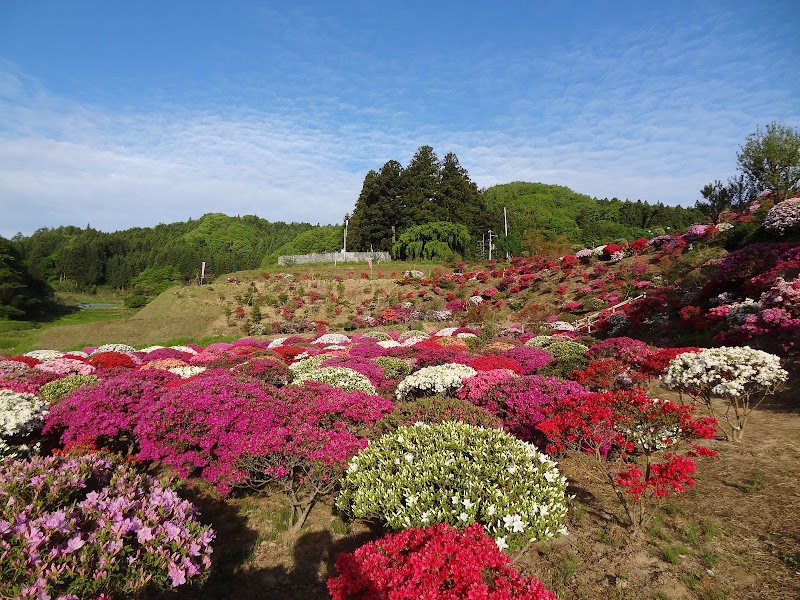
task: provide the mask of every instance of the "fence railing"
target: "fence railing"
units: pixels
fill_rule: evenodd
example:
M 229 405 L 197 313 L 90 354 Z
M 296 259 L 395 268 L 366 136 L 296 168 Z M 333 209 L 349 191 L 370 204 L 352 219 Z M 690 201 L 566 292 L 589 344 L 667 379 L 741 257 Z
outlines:
M 591 333 L 593 324 L 597 321 L 602 314 L 615 313 L 619 308 L 642 298 L 646 297 L 646 293 L 623 301 L 597 312 L 586 316 L 573 323 L 574 326 L 579 330 Z
M 316 263 L 333 263 L 366 262 L 371 258 L 375 263 L 391 261 L 391 257 L 389 252 L 331 252 L 327 253 L 316 253 L 301 255 L 287 255 L 278 257 L 278 264 L 289 266 L 297 264 Z

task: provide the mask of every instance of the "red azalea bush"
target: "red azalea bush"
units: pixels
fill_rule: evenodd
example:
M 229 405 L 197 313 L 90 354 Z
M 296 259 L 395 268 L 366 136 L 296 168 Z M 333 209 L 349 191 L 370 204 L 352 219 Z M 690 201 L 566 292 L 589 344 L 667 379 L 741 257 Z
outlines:
M 695 443 L 696 439 L 712 439 L 716 433 L 715 420 L 708 417 L 693 419 L 693 407 L 649 398 L 641 388 L 633 391 L 606 392 L 566 397 L 537 427 L 547 437 L 547 453 L 553 453 L 577 450 L 590 457 L 587 468 L 600 473 L 600 478 L 612 486 L 632 526 L 642 526 L 653 513 L 646 514 L 646 506 L 653 500 L 661 500 L 672 493 L 680 493 L 695 483 L 692 477 L 695 467 L 693 456 L 715 456 L 713 452 Z M 635 505 L 631 505 L 628 495 Z
M 675 348 L 661 348 L 645 358 L 639 366 L 639 370 L 646 375 L 652 378 L 658 377 L 662 375 L 669 364 L 679 354 L 691 352 L 697 352 L 701 349 L 697 347 L 677 347 Z
M 18 355 L 10 358 L 7 360 L 16 361 L 25 364 L 31 368 L 38 364 L 40 364 L 42 361 L 33 357 L 22 355 Z
M 477 371 L 487 371 L 501 369 L 509 370 L 517 374 L 522 374 L 524 369 L 520 364 L 511 358 L 498 354 L 486 354 L 469 360 L 466 364 Z
M 132 358 L 125 353 L 113 352 L 101 352 L 90 357 L 89 364 L 98 369 L 104 369 L 108 370 L 116 368 L 122 368 L 131 369 L 135 368 L 136 364 Z
M 630 389 L 645 382 L 647 378 L 639 372 L 631 369 L 621 361 L 613 359 L 590 361 L 585 369 L 572 371 L 570 378 L 592 391 L 610 391 L 622 389 Z
M 511 559 L 500 551 L 493 539 L 485 535 L 480 524 L 475 524 L 461 531 L 445 523 L 421 529 L 409 529 L 366 544 L 351 553 L 343 553 L 337 558 L 336 567 L 339 575 L 328 580 L 328 589 L 333 600 L 388 600 L 394 598 L 435 598 L 441 600 L 475 599 L 498 600 L 557 600 L 556 596 L 534 577 L 522 577 L 511 565 Z

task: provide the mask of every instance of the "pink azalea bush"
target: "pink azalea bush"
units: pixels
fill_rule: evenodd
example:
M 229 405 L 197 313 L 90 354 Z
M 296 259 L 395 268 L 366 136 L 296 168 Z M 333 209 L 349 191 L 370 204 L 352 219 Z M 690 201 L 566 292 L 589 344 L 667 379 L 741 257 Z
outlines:
M 208 574 L 214 531 L 196 521 L 196 509 L 160 480 L 136 473 L 131 467 L 97 455 L 74 457 L 65 456 L 37 457 L 27 460 L 7 460 L 0 464 L 0 597 L 24 600 L 44 599 L 63 594 L 63 598 L 111 596 L 122 598 L 132 597 L 149 588 L 167 589 L 190 583 L 202 583 Z

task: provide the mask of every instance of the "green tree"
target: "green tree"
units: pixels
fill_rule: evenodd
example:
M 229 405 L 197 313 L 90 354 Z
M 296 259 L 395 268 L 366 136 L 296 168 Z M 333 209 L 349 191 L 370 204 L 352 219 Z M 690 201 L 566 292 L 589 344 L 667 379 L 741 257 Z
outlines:
M 404 210 L 400 220 L 398 231 L 403 231 L 409 227 L 423 223 L 446 220 L 446 210 L 437 203 L 440 181 L 440 163 L 432 147 L 426 145 L 419 148 L 409 164 L 402 173 L 402 206 Z
M 35 278 L 31 275 L 18 250 L 9 240 L 0 237 L 0 319 L 19 319 L 29 315 L 52 295 L 52 290 L 43 282 Z
M 780 122 L 771 122 L 763 131 L 759 128 L 756 132 L 747 137 L 737 156 L 739 166 L 742 172 L 758 184 L 761 190 L 772 192 L 775 203 L 781 202 L 797 192 L 800 179 L 800 132 Z
M 408 260 L 452 260 L 463 254 L 471 239 L 467 228 L 464 224 L 440 221 L 423 224 L 411 227 L 404 232 L 393 247 L 392 252 L 395 257 Z

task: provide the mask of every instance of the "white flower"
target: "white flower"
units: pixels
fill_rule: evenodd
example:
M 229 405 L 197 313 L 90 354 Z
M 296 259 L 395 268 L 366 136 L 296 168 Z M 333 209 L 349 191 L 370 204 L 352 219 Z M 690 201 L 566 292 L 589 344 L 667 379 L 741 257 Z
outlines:
M 494 539 L 496 543 L 498 548 L 502 551 L 508 549 L 508 545 L 505 537 L 498 537 Z
M 411 453 L 409 452 L 404 455 L 405 459 L 409 464 L 413 464 L 414 460 L 414 455 Z
M 467 513 L 463 512 L 461 514 L 460 512 L 459 519 L 464 522 L 465 522 L 469 520 L 469 516 Z
M 515 532 L 523 532 L 527 523 L 525 523 L 517 513 L 513 515 L 508 515 L 503 517 L 504 527 L 508 530 Z
M 474 505 L 474 503 L 468 499 L 465 498 L 462 502 L 462 503 L 467 510 L 471 509 Z

